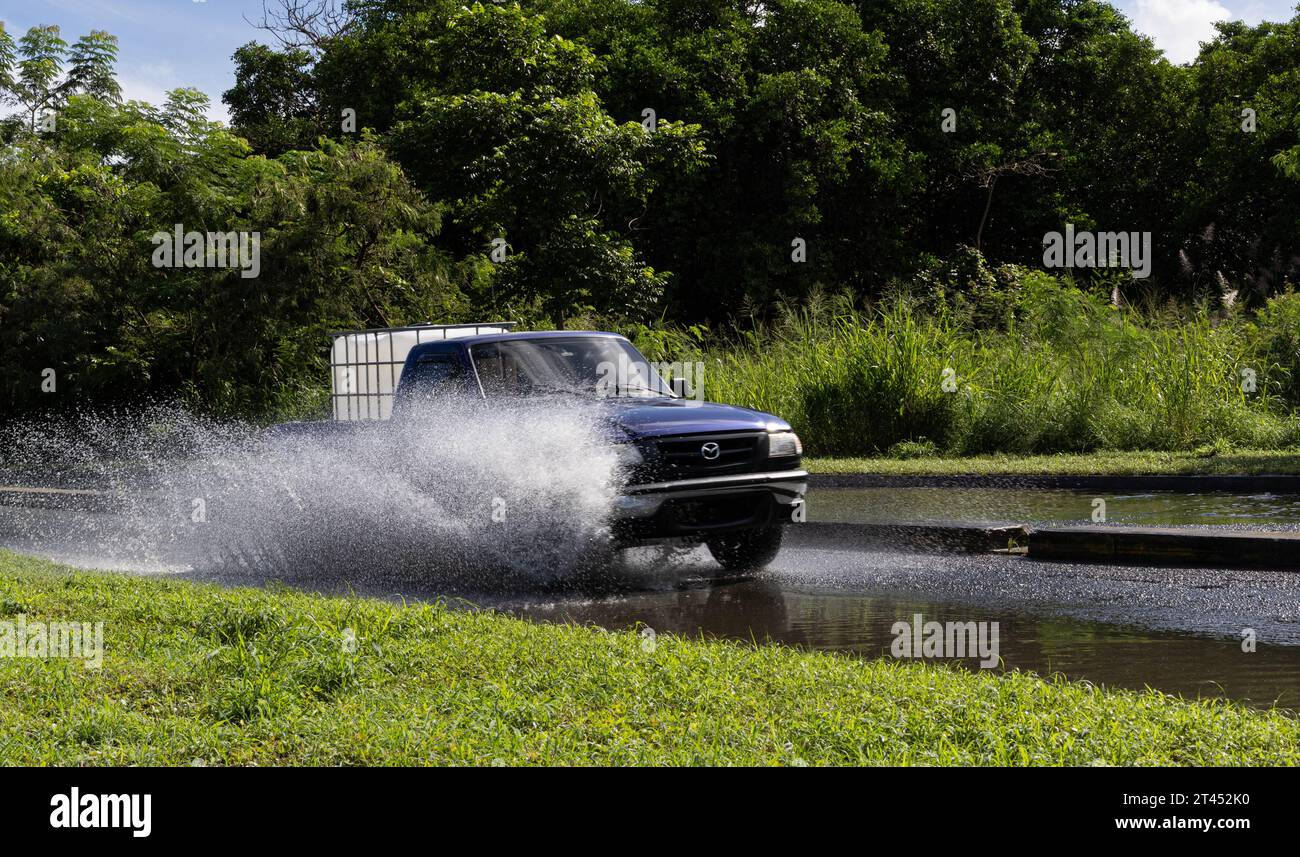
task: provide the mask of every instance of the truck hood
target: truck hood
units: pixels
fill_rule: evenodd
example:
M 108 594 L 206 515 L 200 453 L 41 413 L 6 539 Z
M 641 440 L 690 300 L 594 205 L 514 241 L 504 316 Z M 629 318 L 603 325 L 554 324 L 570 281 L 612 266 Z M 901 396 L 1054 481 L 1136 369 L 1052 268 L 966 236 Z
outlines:
M 614 430 L 630 439 L 650 438 L 670 435 L 740 431 L 778 431 L 791 429 L 789 424 L 780 418 L 753 409 L 698 401 L 691 399 L 635 399 L 622 398 L 606 400 L 603 404 L 606 419 Z

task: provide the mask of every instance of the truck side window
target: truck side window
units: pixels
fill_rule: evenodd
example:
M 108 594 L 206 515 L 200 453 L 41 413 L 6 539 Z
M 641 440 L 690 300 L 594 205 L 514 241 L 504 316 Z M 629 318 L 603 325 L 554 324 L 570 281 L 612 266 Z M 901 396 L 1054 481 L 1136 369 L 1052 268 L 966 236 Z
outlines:
M 419 360 L 412 368 L 411 373 L 399 388 L 399 395 L 409 403 L 416 402 L 431 401 L 441 396 L 458 392 L 461 386 L 462 374 L 458 361 L 450 357 L 432 357 Z
M 474 357 L 479 374 L 480 381 L 489 397 L 520 394 L 526 392 L 528 388 L 527 379 L 521 375 L 517 362 L 494 343 L 475 348 Z

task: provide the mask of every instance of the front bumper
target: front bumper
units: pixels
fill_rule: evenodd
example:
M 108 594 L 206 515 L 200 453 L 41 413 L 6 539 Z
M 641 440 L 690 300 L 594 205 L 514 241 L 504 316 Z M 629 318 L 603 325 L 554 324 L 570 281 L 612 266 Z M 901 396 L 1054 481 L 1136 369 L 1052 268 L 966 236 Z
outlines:
M 808 473 L 801 469 L 787 471 L 739 474 L 693 478 L 627 486 L 615 502 L 612 526 L 615 536 L 626 543 L 686 538 L 700 539 L 729 532 L 787 523 L 800 518 L 807 489 Z

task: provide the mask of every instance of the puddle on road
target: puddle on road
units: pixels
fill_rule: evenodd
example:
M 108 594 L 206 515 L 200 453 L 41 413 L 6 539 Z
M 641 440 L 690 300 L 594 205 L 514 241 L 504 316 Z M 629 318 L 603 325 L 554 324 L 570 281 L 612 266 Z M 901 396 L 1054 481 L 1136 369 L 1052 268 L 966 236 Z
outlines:
M 1125 494 L 1071 490 L 930 487 L 818 488 L 808 494 L 809 519 L 814 521 L 849 522 L 906 521 L 910 523 L 935 523 L 959 521 L 1003 521 L 1049 523 L 1091 523 L 1094 498 L 1105 499 L 1107 523 L 1141 526 L 1195 525 L 1300 526 L 1300 494 L 1196 494 L 1165 492 Z
M 1057 673 L 1109 687 L 1158 690 L 1190 698 L 1229 697 L 1258 708 L 1277 706 L 1300 712 L 1300 647 L 1260 646 L 1254 653 L 1243 653 L 1240 642 L 1168 633 L 1136 631 L 1070 619 L 1049 619 L 976 607 L 787 588 L 774 580 L 762 579 L 724 585 L 590 600 L 508 601 L 493 605 L 511 614 L 539 621 L 593 624 L 612 629 L 626 629 L 642 623 L 659 633 L 778 643 L 813 649 L 842 651 L 868 657 L 890 657 L 894 623 L 922 613 L 923 621 L 997 621 L 1002 666 L 1047 676 Z M 976 661 L 943 661 L 976 669 Z

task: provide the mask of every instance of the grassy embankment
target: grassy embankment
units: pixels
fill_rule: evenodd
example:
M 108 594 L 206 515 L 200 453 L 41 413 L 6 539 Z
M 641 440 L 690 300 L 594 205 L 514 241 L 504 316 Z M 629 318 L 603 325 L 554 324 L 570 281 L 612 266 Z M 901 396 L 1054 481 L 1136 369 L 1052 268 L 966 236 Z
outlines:
M 974 675 L 953 669 L 750 645 L 660 637 L 651 648 L 634 632 L 608 633 L 585 627 L 537 625 L 489 613 L 457 612 L 435 605 L 404 606 L 372 600 L 317 597 L 285 590 L 225 589 L 186 582 L 71 571 L 42 561 L 0 553 L 0 620 L 105 622 L 106 655 L 98 671 L 75 661 L 0 657 L 0 761 L 11 764 L 691 764 L 1300 764 L 1300 723 L 1282 714 L 1249 711 L 1230 704 L 1181 701 L 1155 693 L 1114 692 L 1021 674 Z M 352 653 L 342 644 L 350 628 L 357 642 Z

